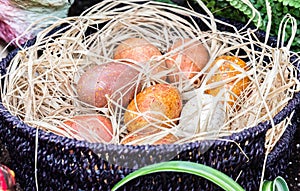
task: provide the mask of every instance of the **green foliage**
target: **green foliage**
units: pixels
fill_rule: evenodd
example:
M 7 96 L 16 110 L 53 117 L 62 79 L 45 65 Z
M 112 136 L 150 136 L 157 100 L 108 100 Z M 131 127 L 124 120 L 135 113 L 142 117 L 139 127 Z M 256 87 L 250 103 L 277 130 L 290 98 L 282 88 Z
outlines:
M 230 2 L 226 0 L 202 0 L 206 5 L 211 12 L 214 13 L 215 16 L 221 16 L 227 18 L 236 20 L 237 18 L 242 22 L 246 22 L 248 19 L 247 15 L 245 15 L 238 9 L 237 9 L 230 5 Z M 231 1 L 231 3 L 235 4 L 235 3 Z M 234 1 L 238 3 L 240 2 L 238 1 Z M 249 14 L 248 10 L 247 13 L 248 14 Z M 250 13 L 251 15 L 251 12 Z
M 242 1 L 238 0 L 202 0 L 207 6 L 216 16 L 220 16 L 231 19 L 236 20 L 243 22 L 247 22 L 252 16 L 251 9 L 246 6 Z M 279 27 L 282 20 L 286 14 L 290 14 L 292 16 L 298 21 L 300 20 L 300 0 L 269 0 L 272 12 L 272 27 L 270 32 L 272 36 L 277 36 L 279 32 Z M 267 11 L 266 4 L 265 0 L 250 0 L 254 7 L 260 12 L 262 20 L 262 25 L 259 27 L 263 30 L 266 30 L 266 25 L 268 21 Z M 300 28 L 297 29 L 297 34 L 292 45 L 292 51 L 300 51 Z M 291 33 L 291 25 L 288 25 L 286 29 L 287 35 L 285 39 L 286 41 L 290 37 Z M 254 22 L 257 26 L 257 17 Z
M 163 162 L 143 167 L 131 173 L 125 177 L 115 185 L 112 189 L 112 191 L 115 191 L 123 186 L 127 183 L 134 179 L 150 174 L 160 172 L 178 172 L 192 174 L 209 180 L 217 185 L 226 191 L 246 191 L 230 177 L 220 171 L 205 165 L 187 161 L 166 161 L 168 162 Z M 289 191 L 286 181 L 282 177 L 278 177 L 273 181 L 264 181 L 262 187 L 261 191 Z
M 241 1 L 239 0 L 227 0 L 230 4 L 231 6 L 240 11 L 240 13 L 243 13 L 246 17 L 251 18 L 253 17 L 252 9 L 247 5 Z M 258 22 L 258 16 L 256 16 L 253 21 L 256 23 Z M 238 18 L 240 17 L 236 17 L 235 19 Z
M 240 0 L 202 0 L 208 8 L 215 16 L 219 16 L 230 19 L 235 20 L 246 23 L 252 16 L 252 11 L 250 7 L 249 7 Z M 278 36 L 280 24 L 285 15 L 289 14 L 295 18 L 299 23 L 300 19 L 300 0 L 269 0 L 270 5 L 272 13 L 272 26 L 270 31 L 272 36 Z M 261 16 L 262 20 L 261 26 L 259 26 L 261 30 L 266 30 L 268 20 L 266 4 L 265 0 L 249 0 L 252 4 L 259 12 Z M 297 34 L 293 42 L 292 47 L 292 51 L 299 52 L 300 50 L 300 28 L 299 26 L 296 32 Z M 286 35 L 284 40 L 286 41 L 290 38 L 292 31 L 292 27 L 289 23 L 286 28 Z M 253 23 L 257 26 L 258 22 L 258 18 L 257 16 L 253 19 Z M 158 1 L 171 3 L 170 0 L 155 0 Z M 182 0 L 171 0 L 174 2 Z M 197 0 L 191 0 L 195 2 Z
M 279 2 L 283 2 L 281 3 L 285 6 L 288 5 L 295 8 L 300 8 L 300 1 L 298 0 L 276 0 Z
M 166 3 L 173 4 L 175 3 L 171 0 L 156 0 L 156 1 Z
M 192 162 L 184 161 L 166 161 L 168 162 L 163 162 L 143 167 L 135 171 L 128 175 L 114 186 L 111 191 L 115 191 L 122 186 L 128 182 L 141 176 L 143 176 L 149 174 L 160 172 L 179 172 L 193 174 L 211 181 L 226 191 L 246 191 L 231 178 L 225 174 L 208 166 Z
M 264 182 L 262 186 L 262 191 L 289 191 L 289 190 L 288 186 L 286 182 L 283 178 L 279 176 L 280 177 L 275 178 L 275 180 L 273 181 L 266 181 L 268 180 L 264 181 Z

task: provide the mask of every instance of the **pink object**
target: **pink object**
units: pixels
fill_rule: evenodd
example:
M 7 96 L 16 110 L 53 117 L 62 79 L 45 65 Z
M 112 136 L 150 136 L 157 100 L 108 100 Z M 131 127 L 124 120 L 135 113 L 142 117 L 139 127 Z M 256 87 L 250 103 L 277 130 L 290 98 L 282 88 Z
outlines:
M 77 84 L 77 91 L 79 99 L 82 101 L 97 107 L 107 107 L 107 96 L 114 100 L 114 101 L 119 102 L 122 97 L 121 102 L 124 107 L 128 105 L 128 104 L 134 96 L 135 91 L 136 87 L 136 78 L 139 74 L 139 71 L 128 65 L 123 63 L 113 62 L 109 62 L 97 65 L 90 68 L 82 75 Z
M 6 166 L 1 164 L 0 167 L 0 190 L 3 191 L 8 191 L 14 188 L 15 184 L 16 184 L 15 179 L 15 175 L 13 171 L 11 170 Z
M 71 4 L 68 0 L 25 0 L 21 1 L 15 0 L 0 0 L 0 39 L 2 39 L 7 43 L 12 42 L 15 46 L 17 43 L 21 44 L 32 38 L 37 35 L 37 33 L 51 24 L 58 18 L 62 18 L 67 16 L 68 10 Z M 34 23 L 38 24 L 34 28 L 30 28 L 27 32 L 28 27 Z M 38 21 L 43 19 L 42 23 Z

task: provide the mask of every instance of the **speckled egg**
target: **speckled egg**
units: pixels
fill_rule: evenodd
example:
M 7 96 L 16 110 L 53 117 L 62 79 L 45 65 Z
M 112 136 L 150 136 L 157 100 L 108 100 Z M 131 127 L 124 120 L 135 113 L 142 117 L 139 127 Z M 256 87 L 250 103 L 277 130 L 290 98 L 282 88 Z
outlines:
M 144 64 L 148 62 L 152 59 L 152 57 L 158 56 L 162 56 L 161 52 L 160 51 L 156 46 L 149 42 L 145 39 L 141 38 L 128 38 L 120 43 L 116 48 L 114 54 L 113 58 L 116 59 L 125 59 L 129 61 L 132 60 L 136 62 Z M 150 75 L 154 75 L 162 71 L 166 70 L 166 66 L 165 62 L 155 63 L 157 62 L 151 62 L 150 64 L 153 70 Z M 166 80 L 167 76 L 162 76 L 161 79 Z
M 168 80 L 173 83 L 173 82 L 177 82 L 181 79 L 179 78 L 186 79 L 190 79 L 193 77 L 202 70 L 208 62 L 210 57 L 208 50 L 204 47 L 200 41 L 193 41 L 191 44 L 192 39 L 188 38 L 184 39 L 182 39 L 175 41 L 173 45 L 168 51 L 169 52 L 176 50 L 174 49 L 179 49 L 178 51 L 171 55 L 169 59 L 165 60 L 168 68 L 173 70 L 168 77 Z
M 70 118 L 70 119 L 63 122 L 66 126 L 68 126 L 69 131 L 71 131 L 74 136 L 74 138 L 76 138 L 80 140 L 86 140 L 90 142 L 94 142 L 107 143 L 111 141 L 113 137 L 113 129 L 112 124 L 109 118 L 106 117 L 101 115 L 80 115 Z M 64 129 L 64 126 L 59 128 Z
M 116 62 L 109 62 L 94 66 L 85 71 L 80 78 L 78 82 L 76 87 L 78 95 L 78 98 L 82 101 L 97 107 L 103 107 L 107 106 L 107 96 L 116 101 L 122 100 L 121 104 L 126 107 L 133 97 L 136 89 L 139 85 L 135 83 L 139 72 L 132 67 L 131 68 L 128 64 Z M 111 97 L 114 93 L 115 97 Z
M 168 127 L 169 122 L 166 121 L 178 118 L 182 109 L 182 102 L 181 95 L 178 89 L 172 85 L 166 84 L 157 84 L 149 87 L 137 94 L 136 99 L 134 99 L 130 102 L 124 115 L 124 122 L 127 127 L 127 130 L 131 132 L 138 130 L 142 128 L 144 132 L 150 132 L 158 129 L 153 125 Z
M 218 66 L 217 70 L 216 70 L 212 76 L 208 79 L 207 84 L 211 84 L 217 82 L 224 82 L 224 83 L 220 83 L 220 85 L 216 87 L 206 90 L 206 93 L 215 96 L 217 96 L 221 89 L 224 93 L 223 95 L 228 104 L 232 106 L 237 99 L 250 83 L 250 79 L 246 75 L 240 78 L 233 78 L 240 74 L 247 71 L 248 69 L 247 64 L 241 59 L 235 56 L 221 56 L 216 58 L 214 62 L 212 64 L 211 68 Z M 229 80 L 230 81 L 225 83 L 225 81 L 225 80 Z

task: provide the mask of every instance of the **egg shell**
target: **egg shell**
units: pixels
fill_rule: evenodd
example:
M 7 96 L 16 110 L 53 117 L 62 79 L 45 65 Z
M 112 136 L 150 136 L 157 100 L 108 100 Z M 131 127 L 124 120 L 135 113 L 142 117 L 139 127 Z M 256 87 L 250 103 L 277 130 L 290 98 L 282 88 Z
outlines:
M 169 119 L 174 119 L 180 116 L 180 114 L 182 107 L 182 101 L 181 96 L 179 90 L 175 87 L 168 84 L 157 84 L 149 87 L 144 90 L 138 94 L 137 93 L 136 99 L 134 99 L 130 102 L 124 115 L 124 122 L 127 127 L 127 130 L 131 132 L 143 128 L 148 127 L 142 131 L 148 130 L 149 132 L 157 130 L 157 127 L 152 127 L 150 123 L 153 123 L 155 120 L 156 125 L 168 127 L 161 122 Z M 133 112 L 136 112 L 144 116 L 139 115 Z
M 218 100 L 218 98 L 208 94 L 202 94 L 194 97 L 187 101 L 183 106 L 180 118 L 180 128 L 182 131 L 182 135 L 187 137 L 192 136 L 196 133 L 210 132 L 213 131 L 217 133 L 220 128 L 224 125 L 226 117 L 226 110 L 222 101 Z
M 158 140 L 153 142 L 153 140 L 156 138 L 150 137 L 150 140 L 146 137 L 153 134 L 149 133 L 150 134 L 143 134 L 133 133 L 132 135 L 128 135 L 128 137 L 124 138 L 121 142 L 121 144 L 136 145 L 142 145 L 149 144 L 153 145 L 166 144 L 171 144 L 179 140 L 179 138 L 178 138 L 172 134 L 168 134 L 162 138 Z
M 196 74 L 202 70 L 208 62 L 210 57 L 208 51 L 202 44 L 200 41 L 195 41 L 187 45 L 186 44 L 193 39 L 187 38 L 185 39 L 180 39 L 174 42 L 173 46 L 167 51 L 169 52 L 173 51 L 177 48 L 180 48 L 175 54 L 171 55 L 169 59 L 166 60 L 166 64 L 169 69 L 174 69 L 168 77 L 168 79 L 171 83 L 179 81 L 180 77 L 184 79 L 190 79 L 196 75 Z M 182 74 L 182 76 L 179 75 Z
M 80 78 L 77 84 L 77 88 L 78 98 L 82 101 L 97 107 L 105 107 L 107 104 L 107 100 L 106 95 L 110 97 L 114 92 L 118 91 L 123 94 L 122 99 L 122 105 L 127 106 L 130 101 L 133 97 L 137 86 L 131 85 L 130 88 L 123 88 L 132 83 L 136 83 L 135 81 L 137 76 L 139 72 L 133 68 L 123 63 L 115 62 L 110 62 L 98 65 L 97 65 L 88 69 Z M 117 94 L 114 98 L 115 101 L 120 98 L 121 94 Z
M 247 64 L 241 59 L 235 56 L 227 56 L 223 55 L 216 58 L 212 64 L 211 68 L 215 65 L 220 65 L 220 66 L 211 78 L 208 79 L 207 84 L 210 84 L 216 82 L 221 82 L 225 80 L 233 77 L 242 73 L 242 72 L 237 70 L 235 65 L 239 66 L 242 69 L 246 71 L 248 70 Z M 250 78 L 246 76 L 241 79 L 234 79 L 227 83 L 225 83 L 221 86 L 206 90 L 205 92 L 210 95 L 217 96 L 221 90 L 224 90 L 226 98 L 228 104 L 232 106 L 237 99 L 250 83 Z M 234 94 L 229 94 L 225 92 L 231 91 Z
M 90 142 L 96 142 L 107 143 L 111 141 L 113 137 L 113 129 L 112 124 L 109 118 L 106 117 L 101 115 L 77 115 L 79 116 L 75 116 L 70 119 L 63 122 L 63 123 L 71 128 L 72 133 L 76 135 L 76 138 L 82 140 L 86 140 Z M 63 126 L 59 128 L 63 129 Z
M 180 139 L 172 134 L 169 134 L 167 135 L 161 139 L 160 139 L 154 143 L 155 145 L 164 144 L 171 144 L 179 140 Z
M 129 59 L 139 63 L 145 63 L 149 61 L 150 61 L 153 56 L 162 56 L 162 55 L 159 49 L 155 46 L 146 40 L 142 38 L 130 38 L 123 41 L 116 47 L 113 58 L 116 60 L 119 59 Z M 165 70 L 166 70 L 166 66 L 165 62 L 162 62 L 159 66 L 155 66 L 153 70 L 153 75 Z M 160 79 L 166 80 L 167 76 L 164 76 Z M 158 63 L 151 63 L 152 66 Z

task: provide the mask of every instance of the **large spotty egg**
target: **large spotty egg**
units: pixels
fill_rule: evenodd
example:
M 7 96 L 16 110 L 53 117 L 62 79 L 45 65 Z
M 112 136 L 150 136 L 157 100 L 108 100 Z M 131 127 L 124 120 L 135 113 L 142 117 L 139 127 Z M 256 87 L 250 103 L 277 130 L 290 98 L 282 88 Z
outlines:
M 173 120 L 179 117 L 182 107 L 182 101 L 180 92 L 177 88 L 171 85 L 167 84 L 157 84 L 149 87 L 145 89 L 137 95 L 135 99 L 130 102 L 124 114 L 124 122 L 129 132 L 132 132 L 143 128 L 143 132 L 152 132 L 157 130 L 156 126 L 163 126 L 169 128 L 168 124 L 169 124 L 168 120 Z

